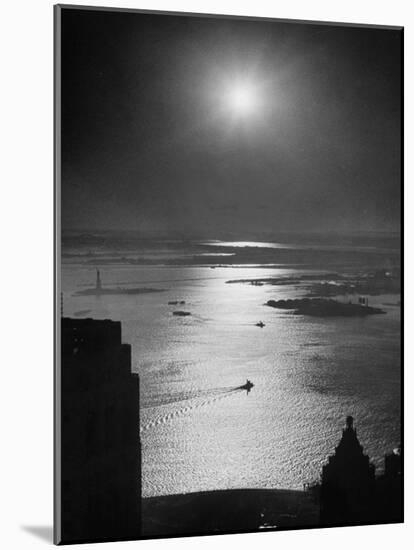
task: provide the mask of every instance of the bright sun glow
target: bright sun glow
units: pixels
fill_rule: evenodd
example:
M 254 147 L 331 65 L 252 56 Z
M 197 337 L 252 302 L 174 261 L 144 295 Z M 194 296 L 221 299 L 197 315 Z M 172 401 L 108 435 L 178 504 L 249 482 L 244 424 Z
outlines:
M 235 86 L 229 90 L 229 95 L 228 100 L 231 108 L 235 114 L 242 115 L 246 115 L 254 112 L 257 105 L 257 100 L 256 95 L 254 89 L 250 86 L 246 84 L 241 84 Z

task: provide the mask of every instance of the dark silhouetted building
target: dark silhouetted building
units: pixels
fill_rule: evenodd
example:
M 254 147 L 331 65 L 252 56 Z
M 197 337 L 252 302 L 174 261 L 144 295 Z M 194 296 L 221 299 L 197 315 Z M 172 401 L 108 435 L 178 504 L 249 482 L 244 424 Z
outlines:
M 320 520 L 322 525 L 342 525 L 370 523 L 375 520 L 375 467 L 370 461 L 368 456 L 363 453 L 363 448 L 358 440 L 356 430 L 353 425 L 353 418 L 349 415 L 346 420 L 346 426 L 342 433 L 342 437 L 333 455 L 329 457 L 328 462 L 323 468 L 321 486 L 321 511 Z
M 402 452 L 401 448 L 396 448 L 393 452 L 385 456 L 385 463 L 384 474 L 378 477 L 377 482 L 377 499 L 380 515 L 381 522 L 403 522 L 403 467 Z
M 401 448 L 395 448 L 393 452 L 385 456 L 385 469 L 384 473 L 385 477 L 392 479 L 400 479 L 402 472 L 402 455 Z
M 139 377 L 131 372 L 131 346 L 121 342 L 121 323 L 108 320 L 76 319 L 63 318 L 61 326 L 62 357 L 61 372 L 61 542 L 67 542 L 137 538 L 141 531 L 141 451 L 139 429 Z

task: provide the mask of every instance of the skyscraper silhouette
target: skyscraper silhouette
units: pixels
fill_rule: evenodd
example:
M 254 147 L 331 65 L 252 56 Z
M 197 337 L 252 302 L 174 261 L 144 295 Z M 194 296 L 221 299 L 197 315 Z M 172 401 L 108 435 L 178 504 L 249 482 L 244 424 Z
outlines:
M 323 468 L 321 490 L 321 525 L 343 525 L 368 523 L 373 519 L 375 499 L 375 466 L 371 464 L 368 456 L 363 453 L 363 448 L 358 440 L 356 430 L 353 425 L 353 417 L 349 415 L 346 419 L 346 426 L 343 430 L 342 437 L 333 455 L 329 457 L 328 462 Z
M 131 346 L 121 343 L 121 323 L 108 320 L 76 319 L 62 318 L 61 406 L 61 542 L 67 542 L 137 538 L 140 534 L 141 492 L 141 451 L 139 435 L 139 377 L 131 372 Z

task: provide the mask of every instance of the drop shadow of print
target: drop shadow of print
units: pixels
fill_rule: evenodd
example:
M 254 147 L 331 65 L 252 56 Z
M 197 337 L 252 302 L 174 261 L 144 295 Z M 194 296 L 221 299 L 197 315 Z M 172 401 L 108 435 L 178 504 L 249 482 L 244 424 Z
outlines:
M 54 543 L 53 542 L 53 528 L 50 524 L 50 526 L 25 525 L 20 527 L 21 529 L 34 536 L 50 544 Z

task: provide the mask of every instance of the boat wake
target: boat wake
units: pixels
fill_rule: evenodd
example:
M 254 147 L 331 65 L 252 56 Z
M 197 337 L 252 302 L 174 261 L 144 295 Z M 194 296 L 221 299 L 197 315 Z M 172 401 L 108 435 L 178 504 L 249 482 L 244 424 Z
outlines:
M 219 395 L 226 394 L 238 388 L 232 386 L 230 387 L 223 387 L 200 390 L 194 390 L 196 389 L 181 392 L 169 395 L 162 395 L 157 398 L 151 397 L 151 404 L 141 406 L 142 410 L 156 409 L 157 408 L 169 405 L 191 401 L 199 400 L 205 398 L 210 398 Z
M 219 389 L 210 391 L 210 396 L 200 401 L 198 400 L 179 409 L 158 417 L 148 422 L 140 428 L 140 434 L 144 433 L 152 428 L 162 425 L 166 423 L 198 409 L 208 406 L 220 400 L 225 399 L 245 389 L 239 386 L 220 390 Z M 188 402 L 190 398 L 185 399 L 187 400 L 181 400 Z

